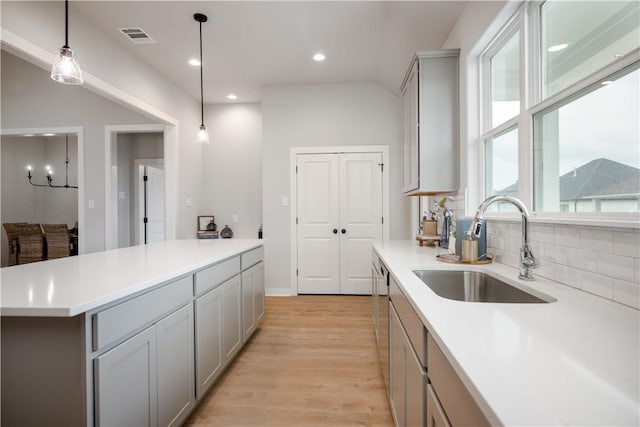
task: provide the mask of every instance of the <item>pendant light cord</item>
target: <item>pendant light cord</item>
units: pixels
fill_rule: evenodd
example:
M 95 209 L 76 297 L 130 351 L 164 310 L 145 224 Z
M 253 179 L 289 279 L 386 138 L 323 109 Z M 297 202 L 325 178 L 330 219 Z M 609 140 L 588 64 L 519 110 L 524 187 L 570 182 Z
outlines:
M 199 22 L 200 34 L 200 69 L 201 91 L 201 125 L 204 126 L 204 114 L 203 93 L 203 65 L 202 58 L 203 60 L 202 47 L 202 22 Z
M 63 48 L 69 48 L 68 43 L 68 0 L 65 0 L 65 46 L 64 44 Z

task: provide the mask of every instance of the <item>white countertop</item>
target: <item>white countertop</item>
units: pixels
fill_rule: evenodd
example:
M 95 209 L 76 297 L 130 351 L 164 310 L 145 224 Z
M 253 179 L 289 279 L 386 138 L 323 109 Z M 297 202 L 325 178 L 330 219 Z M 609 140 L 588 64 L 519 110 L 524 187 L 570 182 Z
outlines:
M 260 246 L 265 241 L 256 239 L 194 239 L 168 241 L 34 263 L 9 267 L 0 269 L 0 311 L 3 316 L 57 316 L 70 317 L 144 290 L 168 280 Z
M 640 311 L 541 278 L 528 282 L 517 279 L 518 270 L 499 263 L 477 266 L 464 266 L 436 261 L 434 248 L 419 247 L 415 241 L 392 241 L 374 247 L 412 303 L 414 308 L 492 425 L 519 425 L 538 426 L 559 425 L 640 426 Z M 541 292 L 556 299 L 552 304 L 507 304 L 460 302 L 439 297 L 411 271 L 420 269 L 479 270 L 533 293 Z

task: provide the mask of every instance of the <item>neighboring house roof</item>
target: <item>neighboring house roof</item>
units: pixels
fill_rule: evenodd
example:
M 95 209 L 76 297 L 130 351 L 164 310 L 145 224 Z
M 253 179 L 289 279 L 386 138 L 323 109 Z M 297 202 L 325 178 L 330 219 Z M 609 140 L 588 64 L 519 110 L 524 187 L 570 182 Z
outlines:
M 561 176 L 559 180 L 560 192 L 560 200 L 578 200 L 627 194 L 637 196 L 640 192 L 640 169 L 604 158 L 600 158 L 589 162 Z M 499 194 L 517 196 L 518 190 L 518 182 L 517 182 L 497 192 Z
M 601 158 L 589 162 L 565 174 L 560 177 L 560 200 L 576 200 L 593 198 L 593 196 L 615 195 L 626 194 L 638 194 L 640 191 L 640 169 L 607 159 Z

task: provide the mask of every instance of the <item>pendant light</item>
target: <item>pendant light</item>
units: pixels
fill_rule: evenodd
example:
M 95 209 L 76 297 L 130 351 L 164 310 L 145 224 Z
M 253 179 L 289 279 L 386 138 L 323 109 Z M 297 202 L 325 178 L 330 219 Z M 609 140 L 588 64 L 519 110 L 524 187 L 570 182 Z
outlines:
M 199 23 L 200 39 L 200 81 L 201 113 L 201 124 L 197 136 L 196 141 L 202 144 L 206 144 L 210 143 L 209 137 L 208 133 L 204 124 L 204 114 L 203 91 L 203 69 L 202 46 L 202 23 L 207 21 L 207 16 L 201 13 L 197 13 L 193 15 L 195 20 Z
M 55 81 L 66 84 L 75 85 L 79 85 L 83 83 L 83 78 L 81 70 L 76 58 L 73 52 L 68 45 L 68 0 L 65 0 L 65 43 L 58 52 L 56 60 L 53 65 L 51 74 L 51 78 Z

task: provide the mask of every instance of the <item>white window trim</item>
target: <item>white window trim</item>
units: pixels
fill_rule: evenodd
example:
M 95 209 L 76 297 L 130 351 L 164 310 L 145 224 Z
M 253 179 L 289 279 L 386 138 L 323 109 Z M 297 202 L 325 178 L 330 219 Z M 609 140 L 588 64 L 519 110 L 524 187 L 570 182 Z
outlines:
M 529 210 L 532 222 L 564 224 L 584 226 L 640 228 L 640 213 L 570 213 L 533 211 L 533 116 L 543 110 L 548 109 L 614 73 L 640 60 L 640 47 L 573 84 L 542 100 L 541 88 L 540 21 L 540 7 L 544 1 L 525 2 L 505 24 L 479 56 L 480 102 L 480 114 L 481 134 L 479 138 L 478 175 L 481 200 L 486 198 L 485 170 L 486 140 L 499 136 L 514 128 L 518 127 L 518 169 L 519 197 Z M 520 34 L 520 114 L 492 128 L 491 123 L 491 58 L 518 30 Z M 487 213 L 487 219 L 502 221 L 511 221 L 519 219 L 519 215 L 507 213 Z

